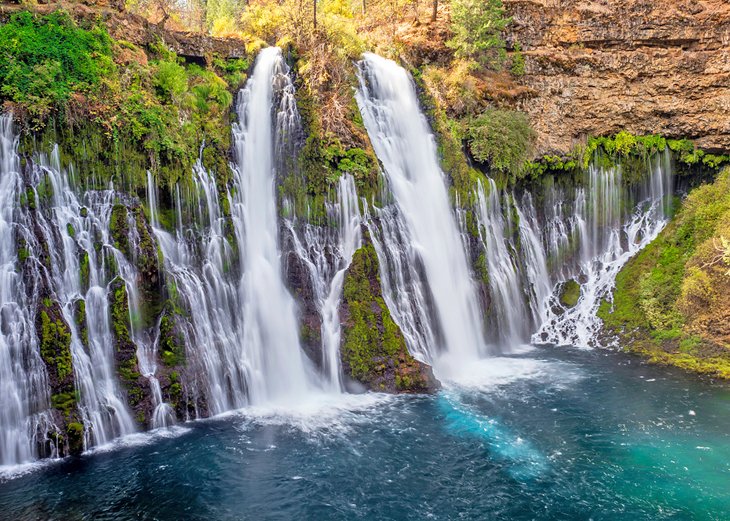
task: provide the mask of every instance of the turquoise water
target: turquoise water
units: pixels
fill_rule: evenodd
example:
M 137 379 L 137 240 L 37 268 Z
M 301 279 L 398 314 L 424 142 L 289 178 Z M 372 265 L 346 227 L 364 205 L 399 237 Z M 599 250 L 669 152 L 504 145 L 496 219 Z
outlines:
M 602 351 L 539 348 L 514 357 L 491 359 L 472 369 L 461 385 L 448 385 L 435 397 L 365 395 L 318 399 L 297 410 L 257 409 L 186 425 L 174 431 L 133 437 L 84 457 L 17 470 L 0 485 L 0 519 L 157 519 L 161 520 L 262 519 L 459 519 L 730 520 L 730 387 L 665 368 L 647 366 L 636 359 Z

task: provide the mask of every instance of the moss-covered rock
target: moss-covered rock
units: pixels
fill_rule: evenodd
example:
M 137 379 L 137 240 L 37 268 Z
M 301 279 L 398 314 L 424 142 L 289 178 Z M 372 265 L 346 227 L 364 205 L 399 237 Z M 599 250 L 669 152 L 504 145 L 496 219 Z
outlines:
M 394 393 L 403 392 L 432 392 L 439 386 L 430 367 L 414 359 L 408 352 L 402 332 L 391 316 L 383 297 L 380 283 L 378 257 L 372 244 L 367 237 L 365 244 L 355 252 L 352 262 L 345 275 L 343 299 L 340 313 L 343 332 L 341 355 L 344 374 L 361 383 L 372 390 Z
M 76 390 L 73 369 L 73 360 L 71 348 L 72 336 L 69 326 L 63 316 L 60 305 L 48 295 L 41 299 L 36 316 L 36 327 L 40 348 L 41 359 L 45 362 L 51 394 L 51 405 L 55 422 L 59 430 L 51 434 L 58 448 L 60 455 L 79 454 L 83 449 L 83 427 L 78 409 L 79 394 Z M 71 425 L 80 426 L 80 436 L 71 436 L 78 430 Z
M 574 279 L 570 279 L 562 284 L 559 294 L 560 303 L 567 308 L 571 308 L 576 305 L 580 297 L 581 291 L 580 284 Z
M 701 186 L 690 193 L 675 217 L 653 242 L 627 263 L 617 276 L 612 300 L 603 302 L 598 313 L 609 335 L 618 338 L 621 346 L 629 351 L 639 353 L 651 361 L 730 379 L 730 272 L 730 263 L 725 260 L 722 238 L 730 238 L 730 169 L 724 169 L 714 183 Z
M 117 374 L 127 393 L 127 403 L 134 412 L 136 417 L 140 423 L 148 425 L 152 411 L 152 406 L 148 381 L 140 374 L 136 354 L 136 346 L 132 339 L 128 296 L 123 279 L 117 278 L 109 286 L 109 295 L 112 325 L 115 338 L 114 350 Z

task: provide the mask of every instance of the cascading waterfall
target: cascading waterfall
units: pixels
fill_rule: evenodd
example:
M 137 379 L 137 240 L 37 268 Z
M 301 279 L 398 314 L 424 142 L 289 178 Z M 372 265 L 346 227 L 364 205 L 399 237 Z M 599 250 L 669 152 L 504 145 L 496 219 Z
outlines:
M 434 345 L 428 346 L 429 359 L 438 365 L 439 354 L 447 354 L 450 366 L 461 365 L 486 353 L 486 345 L 476 292 L 450 203 L 443 173 L 440 168 L 435 143 L 427 122 L 420 110 L 414 85 L 405 70 L 392 61 L 367 53 L 360 63 L 360 87 L 356 96 L 367 130 L 376 153 L 382 164 L 397 206 L 397 218 L 403 220 L 409 238 L 406 247 L 414 251 L 412 258 L 417 256 L 423 266 L 424 279 L 437 318 L 441 349 Z M 377 249 L 383 262 L 388 262 L 381 244 Z M 398 302 L 399 297 L 390 296 L 390 302 Z
M 350 175 L 342 175 L 338 181 L 335 202 L 326 204 L 328 219 L 336 224 L 336 228 L 317 226 L 307 223 L 298 223 L 293 219 L 287 219 L 286 224 L 292 237 L 295 252 L 307 267 L 322 323 L 321 327 L 323 372 L 325 376 L 325 384 L 330 391 L 339 392 L 343 387 L 339 354 L 341 334 L 339 311 L 345 274 L 354 253 L 361 246 L 361 225 L 362 221 L 354 178 Z
M 11 115 L 1 115 L 0 120 L 0 316 L 2 323 L 0 329 L 0 466 L 24 463 L 42 455 L 55 456 L 58 450 L 50 441 L 48 433 L 54 430 L 52 417 L 49 411 L 50 401 L 46 371 L 40 353 L 34 325 L 32 296 L 27 294 L 22 274 L 17 270 L 19 245 L 16 239 L 17 227 L 24 226 L 17 222 L 18 212 L 18 199 L 22 186 L 20 171 L 20 159 L 17 154 L 17 140 L 13 132 Z M 46 445 L 50 450 L 45 454 L 41 454 L 38 449 Z
M 596 315 L 602 300 L 609 297 L 617 274 L 628 260 L 652 241 L 666 225 L 673 191 L 672 174 L 669 155 L 665 152 L 652 160 L 645 178 L 632 193 L 623 185 L 620 165 L 609 169 L 590 167 L 586 187 L 577 191 L 574 209 L 580 246 L 579 263 L 571 276 L 581 282 L 581 295 L 575 307 L 565 310 L 554 297 L 548 309 L 548 317 L 534 336 L 533 341 L 562 345 L 590 346 L 596 344 L 601 322 Z
M 428 288 L 425 283 L 416 249 L 412 248 L 405 222 L 399 216 L 398 208 L 393 204 L 381 209 L 374 206 L 365 221 L 372 241 L 380 261 L 380 276 L 384 299 L 394 319 L 399 325 L 412 355 L 422 362 L 433 364 L 432 356 L 438 332 L 433 330 L 438 326 L 435 318 Z
M 542 206 L 535 208 L 533 194 L 525 190 L 521 195 L 500 193 L 493 181 L 488 179 L 489 192 L 480 182 L 475 191 L 475 217 L 479 231 L 480 246 L 485 256 L 490 288 L 490 306 L 486 313 L 494 335 L 504 348 L 527 342 L 583 346 L 596 345 L 600 326 L 596 313 L 601 302 L 609 297 L 617 272 L 635 254 L 657 236 L 667 221 L 672 188 L 672 175 L 668 152 L 653 159 L 643 180 L 630 187 L 623 182 L 620 167 L 604 168 L 590 166 L 582 185 L 570 190 L 552 185 L 542 187 Z M 573 279 L 581 284 L 579 303 L 568 309 L 560 303 L 559 294 L 563 283 Z
M 493 179 L 488 179 L 488 192 L 480 181 L 477 188 L 477 220 L 480 224 L 479 229 L 479 238 L 486 253 L 485 258 L 489 281 L 492 315 L 495 319 L 493 325 L 497 342 L 501 347 L 522 343 L 529 333 L 530 323 L 523 286 L 516 261 L 512 239 L 514 228 L 511 217 L 512 204 L 505 193 L 503 202 Z
M 287 140 L 287 134 L 296 118 L 293 86 L 279 48 L 266 48 L 259 54 L 253 74 L 239 96 L 237 108 L 239 119 L 233 130 L 236 162 L 234 173 L 234 192 L 231 196 L 231 214 L 240 251 L 242 278 L 239 288 L 243 315 L 243 349 L 241 362 L 253 369 L 247 384 L 251 403 L 286 400 L 296 400 L 313 389 L 315 385 L 314 372 L 305 359 L 300 346 L 294 301 L 284 284 L 279 250 L 277 210 L 275 192 L 275 152 L 281 140 Z M 273 102 L 278 98 L 278 106 Z
M 160 227 L 157 216 L 156 200 L 152 186 L 153 180 L 148 178 L 149 203 L 153 229 L 163 254 L 165 265 L 165 276 L 174 283 L 180 304 L 189 313 L 189 320 L 185 321 L 186 346 L 196 348 L 187 352 L 189 363 L 196 369 L 191 372 L 205 376 L 205 381 L 200 383 L 187 381 L 186 385 L 196 387 L 186 393 L 196 397 L 204 392 L 210 414 L 217 414 L 245 406 L 247 402 L 248 367 L 239 363 L 243 337 L 240 306 L 237 285 L 238 276 L 231 268 L 235 260 L 234 253 L 225 235 L 219 193 L 214 180 L 198 161 L 193 170 L 198 231 L 184 228 L 180 198 L 176 197 L 176 230 L 174 236 Z M 195 417 L 200 416 L 202 412 L 195 410 Z
M 174 193 L 174 225 L 158 207 L 155 179 L 148 173 L 147 198 L 151 226 L 164 260 L 163 273 L 171 302 L 155 324 L 140 324 L 146 290 L 135 254 L 141 249 L 134 215 L 127 213 L 131 252 L 115 245 L 110 222 L 115 203 L 138 204 L 112 189 L 79 191 L 72 167 L 62 169 L 57 146 L 50 154 L 37 153 L 23 180 L 10 116 L 0 118 L 0 465 L 10 465 L 59 454 L 58 419 L 35 322 L 48 296 L 68 326 L 79 420 L 84 424 L 84 449 L 135 431 L 136 425 L 119 380 L 109 296 L 121 277 L 128 296 L 131 339 L 135 345 L 139 371 L 149 384 L 150 426 L 163 427 L 175 423 L 176 409 L 163 396 L 161 381 L 170 386 L 172 367 L 158 366 L 161 319 L 172 316 L 187 349 L 180 379 L 182 403 L 170 400 L 187 420 L 264 403 L 299 403 L 303 396 L 319 391 L 340 392 L 344 389 L 339 356 L 341 335 L 339 311 L 345 273 L 366 228 L 378 254 L 383 296 L 413 355 L 447 378 L 479 358 L 525 342 L 592 346 L 598 333 L 597 306 L 610 295 L 616 274 L 628 259 L 652 240 L 666 223 L 673 186 L 668 153 L 653 159 L 646 179 L 628 186 L 620 168 L 591 167 L 578 187 L 548 181 L 534 191 L 500 190 L 490 178 L 476 185 L 471 210 L 479 233 L 468 239 L 464 209 L 451 207 L 444 175 L 439 166 L 435 143 L 407 72 L 393 62 L 367 53 L 359 65 L 360 85 L 356 98 L 376 153 L 382 164 L 385 190 L 382 207 L 358 200 L 353 177 L 342 175 L 326 207 L 329 226 L 317 226 L 293 216 L 283 221 L 295 252 L 307 270 L 321 322 L 321 375 L 301 349 L 295 303 L 283 280 L 275 183 L 299 127 L 291 80 L 279 49 L 262 50 L 251 78 L 237 99 L 239 122 L 233 129 L 235 159 L 231 189 L 220 193 L 213 176 L 198 161 L 193 170 L 192 187 L 184 210 L 179 185 Z M 468 253 L 472 260 L 483 254 L 489 298 L 488 309 L 481 309 Z M 581 284 L 579 303 L 570 309 L 559 302 L 561 286 L 572 278 Z
M 49 158 L 42 153 L 35 164 L 39 183 L 44 176 L 51 183 L 53 193 L 49 218 L 38 212 L 37 220 L 51 257 L 50 282 L 71 333 L 71 349 L 75 380 L 80 400 L 79 407 L 84 423 L 85 447 L 107 443 L 115 438 L 135 431 L 135 424 L 125 404 L 116 379 L 114 351 L 114 337 L 111 324 L 108 294 L 110 255 L 119 263 L 124 257 L 114 246 L 110 234 L 110 220 L 115 194 L 113 190 L 98 192 L 86 192 L 84 204 L 80 202 L 70 185 L 67 172 L 61 168 L 58 147 L 54 148 Z M 75 315 L 79 299 L 84 302 L 87 346 L 82 337 Z M 88 264 L 88 290 L 82 288 L 82 259 Z M 36 191 L 36 206 L 42 206 Z

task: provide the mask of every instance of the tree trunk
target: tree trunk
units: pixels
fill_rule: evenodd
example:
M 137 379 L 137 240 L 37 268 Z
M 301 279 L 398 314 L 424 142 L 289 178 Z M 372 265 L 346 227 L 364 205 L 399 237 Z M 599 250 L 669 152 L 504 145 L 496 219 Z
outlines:
M 437 18 L 438 2 L 438 0 L 433 0 L 433 6 L 431 18 L 431 22 L 435 22 Z
M 313 26 L 316 31 L 317 25 L 317 0 L 313 0 Z

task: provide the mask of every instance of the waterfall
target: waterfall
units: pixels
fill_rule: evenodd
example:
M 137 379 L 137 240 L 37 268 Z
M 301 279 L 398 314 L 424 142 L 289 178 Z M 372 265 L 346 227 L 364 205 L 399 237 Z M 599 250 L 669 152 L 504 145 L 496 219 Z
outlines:
M 440 346 L 428 345 L 428 359 L 437 362 L 440 354 L 447 354 L 451 365 L 461 365 L 484 354 L 486 345 L 477 297 L 464 249 L 450 204 L 444 175 L 440 169 L 435 141 L 427 122 L 420 110 L 414 85 L 405 70 L 392 61 L 367 53 L 359 64 L 360 87 L 356 97 L 367 130 L 376 153 L 382 164 L 397 207 L 395 218 L 403 220 L 402 230 L 408 237 L 406 246 L 423 266 L 425 289 L 429 294 L 437 318 Z M 378 248 L 380 258 L 387 262 L 387 256 L 381 244 Z M 389 301 L 398 302 L 399 296 L 390 296 Z
M 16 238 L 17 228 L 24 225 L 18 222 L 18 199 L 23 186 L 20 171 L 20 161 L 16 151 L 18 143 L 12 129 L 12 116 L 3 114 L 0 118 L 0 314 L 1 325 L 0 330 L 0 466 L 10 465 L 27 462 L 42 455 L 55 456 L 57 451 L 47 434 L 55 429 L 49 410 L 50 400 L 46 371 L 42 360 L 34 326 L 33 295 L 28 295 L 22 275 L 18 270 L 18 254 L 20 247 Z M 48 446 L 50 450 L 45 455 L 40 452 L 41 446 Z
M 239 288 L 243 321 L 243 342 L 242 361 L 253 368 L 247 385 L 251 403 L 287 399 L 295 400 L 311 390 L 314 384 L 314 376 L 301 350 L 294 301 L 284 284 L 280 259 L 277 212 L 275 192 L 275 140 L 286 140 L 290 124 L 295 117 L 294 89 L 279 48 L 266 48 L 258 55 L 253 75 L 239 95 L 237 110 L 240 123 L 233 126 L 235 160 L 234 191 L 231 196 L 231 214 L 239 247 L 242 276 Z
M 502 199 L 495 183 L 492 179 L 488 179 L 488 192 L 480 180 L 477 189 L 477 198 L 476 213 L 479 231 L 479 238 L 485 251 L 485 257 L 488 276 L 494 329 L 496 333 L 496 341 L 501 346 L 508 346 L 522 343 L 529 333 L 530 322 L 526 306 L 527 299 L 524 294 L 512 238 L 515 230 L 511 217 L 512 204 L 506 193 Z
M 198 161 L 193 170 L 194 194 L 197 223 L 184 229 L 180 196 L 176 197 L 176 227 L 174 235 L 162 229 L 159 224 L 152 178 L 148 178 L 148 201 L 153 229 L 163 254 L 168 283 L 174 285 L 179 304 L 187 313 L 185 336 L 188 349 L 186 355 L 193 374 L 201 375 L 205 381 L 186 381 L 187 394 L 195 397 L 193 405 L 197 409 L 198 398 L 205 394 L 208 409 L 212 415 L 245 406 L 247 402 L 247 382 L 251 368 L 240 363 L 240 352 L 243 341 L 241 310 L 237 286 L 238 274 L 231 271 L 234 260 L 234 253 L 224 231 L 224 219 L 220 206 L 220 197 L 214 180 Z M 195 410 L 195 417 L 202 415 L 202 411 Z
M 134 432 L 136 428 L 117 383 L 115 367 L 114 343 L 108 297 L 111 270 L 110 259 L 121 260 L 124 256 L 114 247 L 110 231 L 111 214 L 115 196 L 115 191 L 86 192 L 84 204 L 79 201 L 69 182 L 68 173 L 61 168 L 58 147 L 54 146 L 50 157 L 40 153 L 36 166 L 37 181 L 42 182 L 45 177 L 52 186 L 51 208 L 47 218 L 42 211 L 37 213 L 37 221 L 51 257 L 50 282 L 55 297 L 61 306 L 63 316 L 70 329 L 72 361 L 77 389 L 79 393 L 79 406 L 84 425 L 85 447 L 107 443 L 116 437 Z M 84 340 L 75 315 L 79 299 L 84 302 L 86 335 Z M 88 288 L 83 287 L 82 273 L 88 269 Z M 42 205 L 36 189 L 36 207 Z M 88 266 L 82 270 L 82 262 Z
M 361 246 L 361 225 L 362 221 L 354 178 L 350 175 L 342 175 L 338 181 L 335 201 L 326 205 L 328 220 L 336 226 L 318 226 L 308 223 L 297 223 L 295 219 L 287 219 L 286 224 L 293 241 L 294 251 L 307 267 L 318 311 L 321 318 L 321 343 L 323 372 L 325 376 L 325 383 L 330 391 L 339 392 L 343 387 L 339 354 L 341 335 L 339 311 L 345 274 L 354 253 Z
M 623 183 L 621 165 L 607 169 L 591 166 L 588 171 L 585 187 L 578 190 L 575 197 L 573 222 L 574 234 L 580 242 L 578 264 L 563 279 L 574 278 L 581 283 L 581 293 L 577 305 L 566 310 L 554 295 L 547 309 L 549 314 L 533 338 L 533 342 L 563 345 L 589 346 L 597 344 L 597 337 L 601 324 L 596 315 L 602 300 L 610 297 L 616 276 L 625 263 L 654 239 L 667 223 L 673 189 L 672 176 L 669 154 L 665 152 L 652 159 L 646 177 L 631 191 Z

